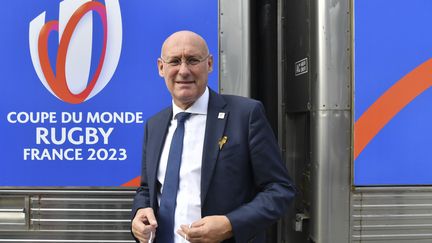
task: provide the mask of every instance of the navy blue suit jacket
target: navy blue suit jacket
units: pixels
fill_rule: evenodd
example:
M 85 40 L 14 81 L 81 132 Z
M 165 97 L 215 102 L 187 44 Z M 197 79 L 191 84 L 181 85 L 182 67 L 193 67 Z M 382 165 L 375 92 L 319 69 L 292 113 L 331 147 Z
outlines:
M 210 90 L 202 163 L 201 186 L 201 195 L 202 217 L 213 215 L 226 215 L 232 224 L 234 237 L 224 242 L 265 242 L 265 229 L 283 215 L 286 208 L 293 199 L 295 190 L 280 156 L 280 151 L 272 130 L 267 121 L 262 104 L 258 101 L 242 97 L 229 95 L 220 95 Z M 157 196 L 157 173 L 159 161 L 172 115 L 172 106 L 155 115 L 147 121 L 144 139 L 141 184 L 135 197 L 132 212 L 133 218 L 139 208 L 152 207 L 157 214 L 158 209 Z M 224 135 L 228 138 L 221 150 L 219 147 L 219 141 Z M 220 112 L 226 113 L 224 119 L 217 118 Z

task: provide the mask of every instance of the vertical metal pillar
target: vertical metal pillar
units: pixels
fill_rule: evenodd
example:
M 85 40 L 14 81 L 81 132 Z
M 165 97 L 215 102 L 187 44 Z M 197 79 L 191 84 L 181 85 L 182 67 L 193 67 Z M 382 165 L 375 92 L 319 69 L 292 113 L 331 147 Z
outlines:
M 312 168 L 311 172 L 312 184 L 311 237 L 316 243 L 344 243 L 349 242 L 349 234 L 350 230 L 349 221 L 350 210 L 351 158 L 351 116 L 352 112 L 351 105 L 351 69 L 350 48 L 351 47 L 349 0 L 315 0 L 316 9 L 315 13 L 317 17 L 314 31 L 316 36 L 315 53 L 316 57 L 312 63 L 316 68 L 316 77 L 311 80 L 311 160 Z

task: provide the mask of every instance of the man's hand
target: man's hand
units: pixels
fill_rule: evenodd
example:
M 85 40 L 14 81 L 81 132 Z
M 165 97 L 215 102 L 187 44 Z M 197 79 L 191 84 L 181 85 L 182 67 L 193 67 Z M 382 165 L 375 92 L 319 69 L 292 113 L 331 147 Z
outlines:
M 231 224 L 229 220 L 226 216 L 207 216 L 191 224 L 191 226 L 187 225 L 181 225 L 181 229 L 176 232 L 188 241 L 192 243 L 207 243 L 220 242 L 233 236 Z
M 157 224 L 154 213 L 152 208 L 142 208 L 137 211 L 137 212 L 132 222 L 132 232 L 137 239 L 142 243 L 148 243 L 150 239 L 152 243 L 153 239 L 154 241 Z

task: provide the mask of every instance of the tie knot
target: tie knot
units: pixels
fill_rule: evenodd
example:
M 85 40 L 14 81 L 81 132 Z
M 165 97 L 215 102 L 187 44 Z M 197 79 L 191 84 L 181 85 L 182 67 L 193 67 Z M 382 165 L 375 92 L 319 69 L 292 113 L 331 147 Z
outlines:
M 177 123 L 184 123 L 185 121 L 186 120 L 190 117 L 191 113 L 185 112 L 181 112 L 176 115 Z

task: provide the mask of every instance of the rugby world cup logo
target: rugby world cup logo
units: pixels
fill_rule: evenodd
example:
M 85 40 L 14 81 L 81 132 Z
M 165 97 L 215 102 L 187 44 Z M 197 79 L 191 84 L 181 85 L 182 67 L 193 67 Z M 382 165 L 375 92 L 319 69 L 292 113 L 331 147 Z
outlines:
M 30 22 L 29 31 L 29 43 L 32 62 L 35 70 L 43 85 L 54 95 L 65 102 L 76 104 L 82 103 L 96 95 L 107 85 L 114 73 L 120 57 L 122 40 L 122 28 L 120 8 L 118 0 L 105 0 L 105 5 L 100 2 L 88 0 L 65 0 L 60 3 L 59 12 L 59 20 L 45 21 L 45 11 Z M 52 61 L 55 70 L 51 65 L 48 50 L 48 38 L 53 31 L 58 32 L 59 39 L 56 60 Z M 93 14 L 97 14 L 100 20 L 103 31 L 101 43 L 93 43 Z M 101 49 L 98 57 L 92 57 L 92 52 L 93 45 L 100 45 Z M 92 58 L 99 60 L 91 73 Z

